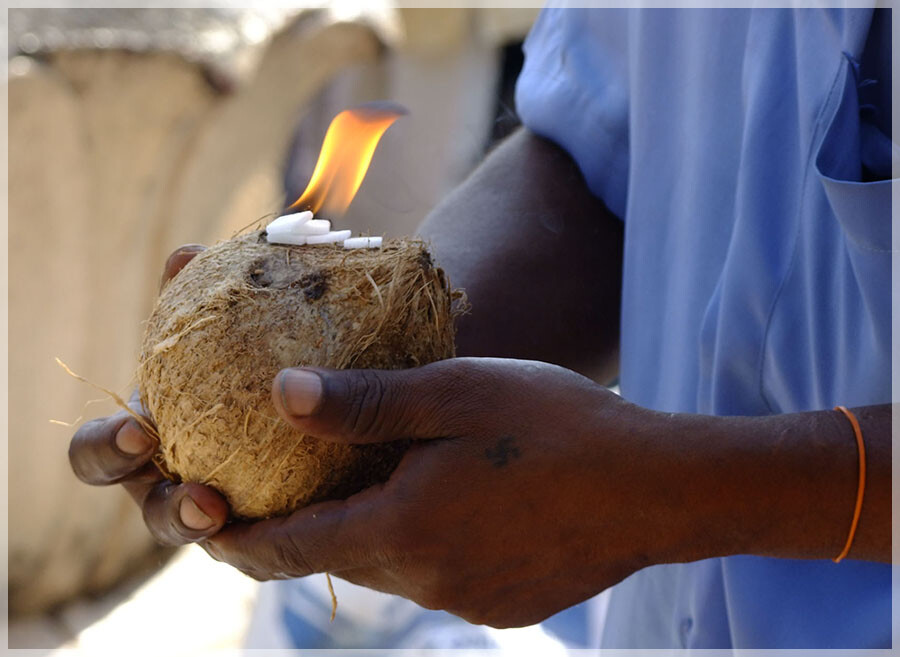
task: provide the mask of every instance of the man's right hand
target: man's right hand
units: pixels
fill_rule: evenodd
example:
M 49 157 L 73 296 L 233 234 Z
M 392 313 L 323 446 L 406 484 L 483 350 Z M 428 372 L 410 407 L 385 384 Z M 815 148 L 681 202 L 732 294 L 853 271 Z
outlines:
M 200 541 L 218 532 L 228 519 L 228 507 L 224 498 L 212 488 L 195 483 L 177 484 L 166 479 L 151 460 L 157 448 L 157 440 L 146 433 L 135 418 L 124 410 L 112 416 L 91 420 L 78 429 L 69 445 L 69 458 L 77 478 L 91 485 L 121 484 L 141 507 L 146 525 L 154 537 L 163 544 L 176 545 Z M 167 260 L 161 282 L 161 288 L 182 269 L 192 258 L 206 248 L 200 245 L 185 245 L 173 252 Z M 136 392 L 129 403 L 129 409 L 151 421 Z

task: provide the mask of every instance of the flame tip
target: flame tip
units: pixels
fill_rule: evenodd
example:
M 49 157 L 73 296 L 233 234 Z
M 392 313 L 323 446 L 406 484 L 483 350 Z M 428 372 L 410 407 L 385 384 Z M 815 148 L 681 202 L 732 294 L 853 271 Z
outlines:
M 371 101 L 348 109 L 341 113 L 345 112 L 354 115 L 376 119 L 405 116 L 409 114 L 409 110 L 404 106 L 392 101 L 378 100 L 380 101 Z
M 400 104 L 390 101 L 372 101 L 340 112 L 334 117 L 327 130 L 315 169 L 305 191 L 288 209 L 307 209 L 315 213 L 324 208 L 332 215 L 344 212 L 361 184 L 372 158 L 375 149 L 382 135 L 399 117 L 409 114 L 408 110 Z

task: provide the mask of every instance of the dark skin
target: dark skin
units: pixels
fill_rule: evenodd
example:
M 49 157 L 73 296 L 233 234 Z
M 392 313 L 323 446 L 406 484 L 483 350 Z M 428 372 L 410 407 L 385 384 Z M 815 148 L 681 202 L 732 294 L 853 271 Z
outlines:
M 285 370 L 273 381 L 272 402 L 281 417 L 300 431 L 331 441 L 360 443 L 419 438 L 388 481 L 342 501 L 319 504 L 273 520 L 227 523 L 227 503 L 213 490 L 197 484 L 176 485 L 162 480 L 149 461 L 155 445 L 125 413 L 84 425 L 74 437 L 69 454 L 76 474 L 90 484 L 123 483 L 142 508 L 149 530 L 164 544 L 198 541 L 214 556 L 259 579 L 298 577 L 322 571 L 496 628 L 530 624 L 592 596 L 646 565 L 739 554 L 818 559 L 834 557 L 844 547 L 856 497 L 858 452 L 849 422 L 835 410 L 752 418 L 657 413 L 627 402 L 597 383 L 616 376 L 622 226 L 587 189 L 574 163 L 557 147 L 522 130 L 491 154 L 473 175 L 428 217 L 422 229 L 454 284 L 466 288 L 474 309 L 459 325 L 459 358 L 399 372 L 365 371 Z M 849 558 L 890 561 L 890 405 L 854 409 L 866 440 L 868 471 L 865 504 Z M 165 277 L 172 277 L 197 251 L 176 251 L 167 264 Z

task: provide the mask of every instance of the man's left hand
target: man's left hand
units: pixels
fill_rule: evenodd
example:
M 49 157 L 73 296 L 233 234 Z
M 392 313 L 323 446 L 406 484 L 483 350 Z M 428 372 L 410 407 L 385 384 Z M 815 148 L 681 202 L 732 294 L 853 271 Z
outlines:
M 326 571 L 357 584 L 403 596 L 431 609 L 445 609 L 473 623 L 503 627 L 529 625 L 595 594 L 655 560 L 664 542 L 648 527 L 649 502 L 660 497 L 662 482 L 654 473 L 650 459 L 642 459 L 635 421 L 644 411 L 580 375 L 559 367 L 531 361 L 465 358 L 444 361 L 405 371 L 295 369 L 282 371 L 273 383 L 273 402 L 283 418 L 302 432 L 329 441 L 360 444 L 414 438 L 415 442 L 388 481 L 344 500 L 316 504 L 284 517 L 259 522 L 231 524 L 207 541 L 207 549 L 216 557 L 261 580 L 298 577 Z

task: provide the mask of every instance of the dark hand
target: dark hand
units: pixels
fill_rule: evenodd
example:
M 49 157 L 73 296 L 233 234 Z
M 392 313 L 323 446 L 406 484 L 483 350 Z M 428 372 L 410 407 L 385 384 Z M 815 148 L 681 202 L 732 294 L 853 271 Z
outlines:
M 472 622 L 502 627 L 531 624 L 595 594 L 648 563 L 654 538 L 635 519 L 641 501 L 630 477 L 621 474 L 636 469 L 631 451 L 619 448 L 628 440 L 628 419 L 638 409 L 592 381 L 563 368 L 537 362 L 497 359 L 453 359 L 406 371 L 284 370 L 273 384 L 273 401 L 283 418 L 304 433 L 337 442 L 369 443 L 409 437 L 418 439 L 386 484 L 368 489 L 344 501 L 316 504 L 283 518 L 230 525 L 207 542 L 210 553 L 258 579 L 291 578 L 323 571 L 374 589 L 402 595 L 426 607 L 445 609 Z
M 151 460 L 157 446 L 156 440 L 147 434 L 130 414 L 124 410 L 110 417 L 95 419 L 84 424 L 74 435 L 69 448 L 70 463 L 77 477 L 86 483 L 93 485 L 121 484 L 141 507 L 146 524 L 156 539 L 165 544 L 177 545 L 204 539 L 220 529 L 227 518 L 228 510 L 226 502 L 217 492 L 208 487 L 192 483 L 177 485 L 165 479 Z M 161 287 L 173 277 L 196 255 L 205 248 L 198 245 L 187 245 L 179 248 L 170 256 L 164 269 Z M 132 411 L 146 417 L 136 393 L 128 403 Z

